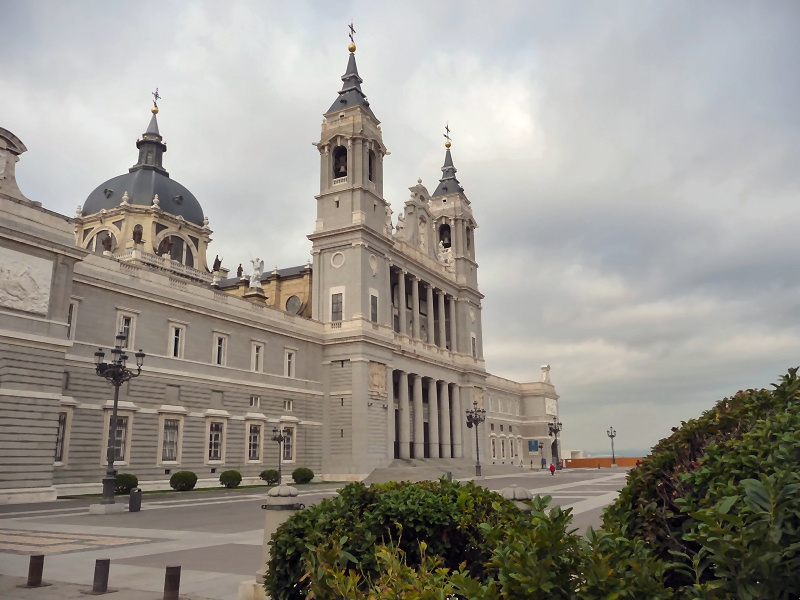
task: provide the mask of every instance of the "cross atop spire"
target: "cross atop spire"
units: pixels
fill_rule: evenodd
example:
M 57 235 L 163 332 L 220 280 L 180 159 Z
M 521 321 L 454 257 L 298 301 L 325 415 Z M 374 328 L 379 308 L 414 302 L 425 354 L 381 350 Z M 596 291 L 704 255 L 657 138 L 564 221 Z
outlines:
M 353 43 L 354 45 L 354 34 L 356 33 L 352 20 L 348 27 L 350 31 L 349 36 L 352 45 Z
M 153 96 L 153 107 L 151 111 L 154 115 L 158 113 L 158 110 L 157 101 L 161 99 L 161 97 L 158 92 L 158 87 L 154 90 L 156 91 L 150 94 Z
M 443 134 L 447 141 L 446 140 L 445 147 L 450 149 L 451 145 L 451 140 L 450 135 L 449 122 L 448 122 L 445 127 L 445 134 Z

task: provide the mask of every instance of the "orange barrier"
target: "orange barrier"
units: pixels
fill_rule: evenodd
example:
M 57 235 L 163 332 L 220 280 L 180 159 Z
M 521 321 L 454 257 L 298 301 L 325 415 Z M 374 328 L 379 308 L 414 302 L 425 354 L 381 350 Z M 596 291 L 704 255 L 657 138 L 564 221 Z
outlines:
M 564 459 L 564 464 L 566 468 L 597 468 L 599 463 L 601 468 L 610 468 L 612 461 L 611 457 L 599 457 L 595 458 L 589 457 L 587 458 Z M 631 467 L 636 466 L 636 462 L 642 460 L 641 457 L 616 457 L 617 466 L 624 467 Z

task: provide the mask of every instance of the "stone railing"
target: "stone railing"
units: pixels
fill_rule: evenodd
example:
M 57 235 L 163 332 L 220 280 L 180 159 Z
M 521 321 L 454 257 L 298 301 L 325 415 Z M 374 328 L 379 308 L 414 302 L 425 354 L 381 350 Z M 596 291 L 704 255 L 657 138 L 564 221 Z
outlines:
M 205 283 L 211 283 L 213 278 L 212 274 L 195 268 L 184 265 L 177 261 L 172 260 L 167 256 L 159 256 L 134 248 L 112 256 L 116 260 L 122 263 L 140 264 L 164 270 L 181 275 L 187 278 Z
M 348 179 L 347 175 L 344 177 L 336 178 L 332 180 L 332 185 L 337 185 L 345 183 L 347 183 Z

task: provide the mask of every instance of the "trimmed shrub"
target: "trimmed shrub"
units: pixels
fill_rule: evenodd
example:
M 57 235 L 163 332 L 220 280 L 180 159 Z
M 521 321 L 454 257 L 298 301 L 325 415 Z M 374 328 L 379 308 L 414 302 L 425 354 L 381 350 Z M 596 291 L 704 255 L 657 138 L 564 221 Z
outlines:
M 277 470 L 273 469 L 266 469 L 260 474 L 260 478 L 265 481 L 268 485 L 272 485 L 278 483 L 278 479 L 279 475 Z
M 220 483 L 227 488 L 234 488 L 238 486 L 242 481 L 242 477 L 241 473 L 237 470 L 227 470 L 222 472 L 219 478 Z
M 177 491 L 187 491 L 193 489 L 197 481 L 197 475 L 190 471 L 179 471 L 171 475 L 170 482 L 170 486 Z
M 303 484 L 308 483 L 313 480 L 314 474 L 312 470 L 308 468 L 304 467 L 298 467 L 293 471 L 292 476 L 293 481 L 298 484 Z
M 116 475 L 115 490 L 115 494 L 120 494 L 125 495 L 130 494 L 130 491 L 138 486 L 138 477 L 132 474 L 123 473 Z

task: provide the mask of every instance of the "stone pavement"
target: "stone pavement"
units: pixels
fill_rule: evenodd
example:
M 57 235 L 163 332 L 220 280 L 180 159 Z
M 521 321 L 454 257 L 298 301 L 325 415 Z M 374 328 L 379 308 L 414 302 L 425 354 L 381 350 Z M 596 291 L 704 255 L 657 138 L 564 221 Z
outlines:
M 83 597 L 82 591 L 91 589 L 95 559 L 111 558 L 109 588 L 119 590 L 110 596 L 111 600 L 160 599 L 163 594 L 165 566 L 181 565 L 181 598 L 196 600 L 235 600 L 240 582 L 253 578 L 260 565 L 264 517 L 261 507 L 267 489 L 250 489 L 144 495 L 141 512 L 110 515 L 88 515 L 88 505 L 98 502 L 97 498 L 83 498 L 46 503 L 0 506 L 0 598 L 42 600 Z M 602 508 L 613 501 L 625 481 L 626 469 L 582 470 L 563 470 L 552 477 L 548 472 L 521 470 L 517 473 L 488 475 L 479 482 L 486 487 L 497 490 L 512 484 L 526 487 L 534 493 L 552 495 L 554 504 L 573 507 L 574 525 L 582 532 L 589 525 L 599 526 Z M 45 553 L 43 580 L 54 585 L 35 589 L 23 589 L 15 586 L 25 582 L 30 554 Z M 309 506 L 334 495 L 341 484 L 300 486 L 300 501 Z

